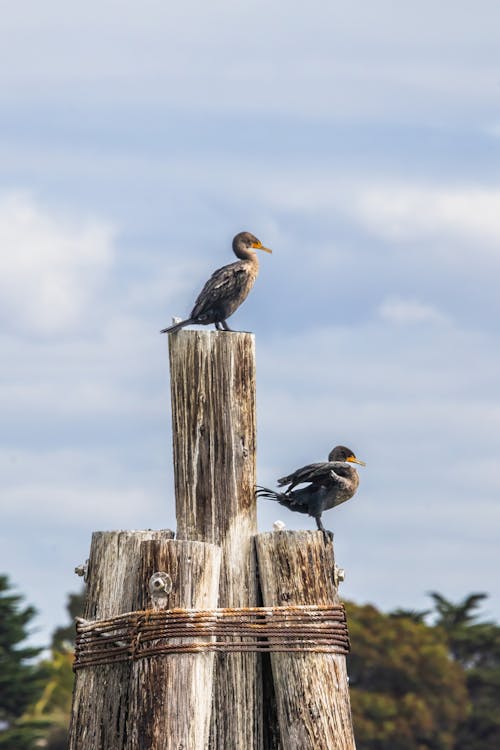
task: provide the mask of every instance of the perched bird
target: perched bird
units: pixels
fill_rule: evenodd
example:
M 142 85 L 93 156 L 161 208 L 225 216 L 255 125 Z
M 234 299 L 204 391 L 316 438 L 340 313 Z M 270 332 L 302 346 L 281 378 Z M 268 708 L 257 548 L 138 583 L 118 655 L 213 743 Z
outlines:
M 231 330 L 226 321 L 244 301 L 252 288 L 258 274 L 259 266 L 256 249 L 272 253 L 270 249 L 266 247 L 252 234 L 248 232 L 242 232 L 234 236 L 232 244 L 233 251 L 239 260 L 216 270 L 207 282 L 198 296 L 189 318 L 164 329 L 160 333 L 172 333 L 190 324 L 201 324 L 206 325 L 214 323 L 217 330 Z
M 321 520 L 322 513 L 350 499 L 355 493 L 359 485 L 359 476 L 352 464 L 354 463 L 365 467 L 365 463 L 357 458 L 351 449 L 344 446 L 337 446 L 330 452 L 327 462 L 313 463 L 300 468 L 288 475 L 277 480 L 278 486 L 288 488 L 282 492 L 274 491 L 264 487 L 257 487 L 256 495 L 274 500 L 294 511 L 310 515 L 315 518 L 317 526 L 326 536 L 331 536 L 331 532 L 326 531 Z M 293 489 L 302 483 L 308 485 L 298 489 Z

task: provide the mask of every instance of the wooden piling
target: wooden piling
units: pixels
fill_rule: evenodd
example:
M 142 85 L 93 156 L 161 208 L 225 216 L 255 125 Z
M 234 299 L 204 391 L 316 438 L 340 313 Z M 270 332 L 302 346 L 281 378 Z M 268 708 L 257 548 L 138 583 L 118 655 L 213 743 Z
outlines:
M 283 750 L 355 750 L 348 687 L 345 656 L 325 653 L 274 653 L 271 658 L 279 721 L 281 739 Z M 295 532 L 278 531 L 256 535 L 256 540 L 261 588 L 265 606 L 313 604 L 321 605 L 338 603 L 338 596 L 334 580 L 334 555 L 332 543 L 326 544 L 321 532 Z
M 212 698 L 214 653 L 194 653 L 172 654 L 138 660 L 132 666 L 126 750 L 177 750 L 181 748 L 193 750 L 205 750 L 208 746 Z M 172 591 L 159 606 L 163 609 L 183 608 L 214 609 L 217 605 L 221 552 L 219 547 L 207 543 L 184 541 L 150 541 L 141 545 L 141 564 L 140 579 L 145 583 L 156 571 L 166 572 L 172 580 Z M 138 589 L 139 596 L 133 609 L 144 609 L 152 605 L 145 585 Z M 185 639 L 171 639 L 171 644 L 182 643 Z
M 169 336 L 177 529 L 178 538 L 211 542 L 222 546 L 222 557 L 219 599 L 220 607 L 253 606 L 259 604 L 253 536 L 256 532 L 255 469 L 255 453 L 256 441 L 254 336 L 248 333 L 205 331 L 181 331 Z M 262 749 L 262 714 L 261 659 L 257 653 L 217 654 L 216 662 L 210 748 L 221 750 L 228 748 Z
M 69 750 L 177 750 L 181 747 L 203 750 L 207 747 L 213 665 L 213 654 L 174 654 L 163 657 L 86 667 L 77 671 L 74 690 Z M 95 532 L 92 537 L 84 618 L 88 620 L 99 620 L 150 606 L 148 583 L 152 573 L 166 568 L 172 580 L 172 591 L 165 605 L 187 607 L 216 607 L 220 558 L 220 550 L 213 545 L 172 541 L 173 531 L 137 531 Z
M 128 711 L 130 663 L 122 663 L 81 670 L 75 676 L 69 746 L 69 750 L 95 750 L 99 748 L 123 748 L 126 740 L 126 723 Z M 134 593 L 138 583 L 137 564 L 141 541 L 153 539 L 170 539 L 175 535 L 171 530 L 157 532 L 153 531 L 124 531 L 94 532 L 92 536 L 87 576 L 87 587 L 83 617 L 88 620 L 104 619 L 132 610 L 135 598 Z
M 177 608 L 253 607 L 261 604 L 257 581 L 254 537 L 256 533 L 255 468 L 255 368 L 253 335 L 244 333 L 197 331 L 181 331 L 169 336 L 176 505 L 178 530 L 176 542 L 171 531 L 96 532 L 92 539 L 84 619 L 99 620 L 150 607 L 148 583 L 153 572 L 169 573 L 173 586 L 154 607 Z M 262 680 L 262 657 L 257 653 L 162 652 L 155 641 L 156 651 L 146 656 L 139 646 L 141 630 L 133 642 L 117 643 L 126 661 L 113 663 L 79 662 L 75 686 L 69 750 L 243 750 L 355 750 L 344 656 L 326 653 L 270 653 L 274 684 Z M 319 532 L 276 532 L 256 536 L 263 603 L 267 606 L 337 604 L 333 549 Z M 266 690 L 268 728 L 263 729 L 263 685 Z M 275 691 L 280 733 L 271 716 Z M 101 633 L 89 642 L 102 652 Z

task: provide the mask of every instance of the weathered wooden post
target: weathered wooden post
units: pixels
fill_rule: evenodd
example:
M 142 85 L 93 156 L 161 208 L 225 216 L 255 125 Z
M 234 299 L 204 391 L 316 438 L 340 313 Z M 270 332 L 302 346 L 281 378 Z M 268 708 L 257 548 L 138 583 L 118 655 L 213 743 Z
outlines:
M 143 659 L 133 662 L 130 658 L 109 663 L 89 664 L 76 672 L 69 746 L 69 750 L 177 750 L 181 747 L 203 750 L 207 745 L 212 689 L 213 653 L 192 654 L 186 653 Z M 102 621 L 151 606 L 148 584 L 152 573 L 163 571 L 169 575 L 172 583 L 172 590 L 164 605 L 170 607 L 215 608 L 218 590 L 220 561 L 220 549 L 214 545 L 172 540 L 173 531 L 117 531 L 93 533 L 88 570 L 88 584 L 84 617 L 92 628 L 92 621 Z M 120 642 L 103 634 L 113 645 L 120 646 Z
M 354 750 L 344 653 L 349 645 L 342 608 L 337 601 L 333 548 L 319 532 L 278 532 L 256 535 L 255 462 L 256 435 L 254 338 L 250 333 L 181 331 L 169 336 L 177 529 L 177 540 L 170 531 L 98 532 L 93 535 L 89 567 L 85 620 L 80 625 L 75 664 L 77 669 L 69 750 L 248 750 Z M 258 650 L 270 651 L 279 720 L 280 736 L 266 713 L 273 730 L 263 728 L 263 692 L 273 698 L 272 686 L 262 681 L 262 658 Z M 265 607 L 279 607 L 277 612 L 260 608 L 254 539 L 257 543 L 262 594 Z M 242 609 L 238 612 L 213 611 L 217 607 Z
M 255 468 L 256 429 L 254 336 L 248 333 L 205 331 L 181 331 L 169 336 L 175 484 L 178 538 L 211 542 L 222 546 L 222 558 L 219 600 L 219 607 L 255 606 L 259 602 L 253 537 L 256 533 Z M 262 715 L 261 658 L 257 653 L 221 654 L 216 657 L 211 739 L 211 747 L 217 750 L 259 750 L 262 746 Z
M 282 746 L 286 750 L 355 750 L 351 716 L 345 655 L 331 653 L 271 653 L 271 658 Z M 299 532 L 276 531 L 258 534 L 256 538 L 260 580 L 265 606 L 323 605 L 338 604 L 333 547 L 332 543 L 326 544 L 322 532 Z
M 201 652 L 172 654 L 135 661 L 132 668 L 126 750 L 177 750 L 181 747 L 203 750 L 208 746 L 212 696 L 214 653 Z M 140 575 L 141 581 L 148 581 L 155 572 L 165 572 L 171 582 L 171 592 L 168 596 L 153 597 L 153 608 L 169 609 L 184 608 L 203 610 L 215 608 L 218 596 L 221 549 L 215 545 L 189 541 L 171 541 L 164 543 L 152 541 L 144 543 Z M 152 605 L 143 586 L 134 608 L 140 610 Z M 170 645 L 182 643 L 184 639 L 170 639 Z
M 69 750 L 89 750 L 97 748 L 121 748 L 125 745 L 129 692 L 130 663 L 123 663 L 100 666 L 79 671 L 76 675 L 73 697 Z M 152 539 L 171 539 L 175 535 L 169 530 L 160 532 L 145 531 L 141 532 L 118 531 L 110 532 L 93 532 L 87 574 L 87 586 L 84 614 L 86 620 L 104 619 L 132 610 L 135 597 L 134 592 L 138 584 L 138 560 L 141 541 Z

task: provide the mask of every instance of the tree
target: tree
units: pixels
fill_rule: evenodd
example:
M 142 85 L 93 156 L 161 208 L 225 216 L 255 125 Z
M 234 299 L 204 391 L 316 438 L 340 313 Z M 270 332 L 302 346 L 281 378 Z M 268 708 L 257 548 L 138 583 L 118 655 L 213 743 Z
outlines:
M 63 748 L 67 746 L 68 736 L 68 729 L 71 709 L 73 682 L 73 650 L 57 650 L 53 649 L 50 659 L 43 661 L 42 665 L 47 676 L 43 691 L 40 697 L 24 716 L 24 720 L 32 723 L 43 728 L 44 747 L 50 750 L 55 750 L 59 745 Z
M 347 607 L 352 652 L 348 658 L 348 666 L 354 726 L 357 745 L 361 750 L 453 750 L 455 729 L 469 708 L 463 669 L 451 659 L 445 634 L 440 630 L 415 621 L 413 616 L 386 616 L 371 605 L 358 606 L 348 602 Z
M 435 624 L 445 630 L 449 638 L 451 645 L 456 646 L 455 641 L 459 633 L 472 624 L 478 619 L 478 615 L 477 610 L 481 602 L 487 597 L 487 593 L 473 593 L 467 596 L 458 604 L 454 604 L 437 592 L 428 592 L 434 602 L 434 606 L 437 616 Z
M 390 612 L 389 616 L 393 618 L 406 618 L 411 620 L 417 623 L 423 624 L 430 613 L 430 610 L 418 610 L 399 608 Z
M 457 729 L 455 750 L 498 750 L 500 746 L 500 713 L 498 697 L 500 693 L 500 626 L 492 622 L 484 621 L 478 622 L 479 616 L 476 610 L 487 595 L 483 593 L 475 593 L 468 596 L 456 605 L 435 592 L 431 592 L 437 614 L 436 627 L 446 634 L 452 656 L 464 668 L 471 707 L 471 711 L 462 721 Z
M 46 674 L 46 680 L 42 694 L 25 715 L 25 719 L 45 726 L 44 739 L 44 747 L 48 750 L 63 750 L 67 747 L 68 737 L 68 729 L 70 718 L 74 677 L 73 670 L 73 651 L 75 635 L 74 618 L 82 613 L 84 601 L 84 589 L 79 593 L 69 594 L 66 608 L 71 621 L 68 625 L 56 628 L 52 637 L 52 651 L 50 659 L 41 662 Z
M 69 593 L 66 608 L 71 622 L 67 625 L 56 628 L 52 636 L 52 648 L 57 649 L 65 649 L 73 647 L 76 633 L 75 628 L 75 618 L 82 615 L 84 607 L 85 590 L 84 588 L 78 593 Z
M 33 747 L 33 743 L 39 735 L 38 726 L 22 724 L 20 720 L 29 705 L 36 701 L 43 689 L 44 672 L 32 661 L 40 654 L 41 649 L 22 645 L 29 635 L 28 627 L 36 613 L 32 606 L 24 606 L 22 596 L 13 592 L 7 576 L 0 574 L 0 749 L 5 750 L 22 750 Z

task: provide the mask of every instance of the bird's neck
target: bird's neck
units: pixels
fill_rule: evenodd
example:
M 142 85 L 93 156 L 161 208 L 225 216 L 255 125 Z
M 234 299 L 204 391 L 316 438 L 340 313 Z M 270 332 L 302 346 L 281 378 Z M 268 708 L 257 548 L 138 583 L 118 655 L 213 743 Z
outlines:
M 258 266 L 258 260 L 257 253 L 253 249 L 244 247 L 238 247 L 234 248 L 235 255 L 241 260 L 250 261 L 253 265 Z

